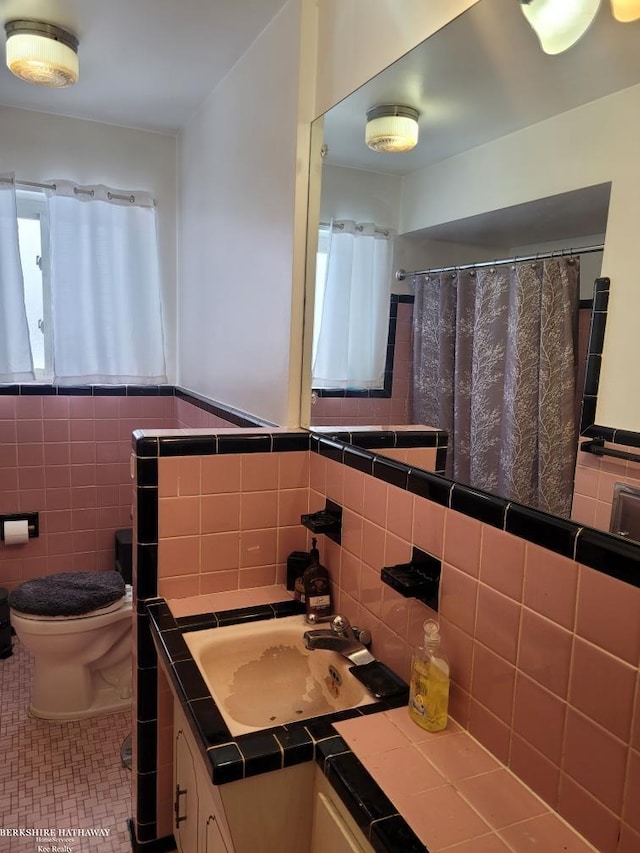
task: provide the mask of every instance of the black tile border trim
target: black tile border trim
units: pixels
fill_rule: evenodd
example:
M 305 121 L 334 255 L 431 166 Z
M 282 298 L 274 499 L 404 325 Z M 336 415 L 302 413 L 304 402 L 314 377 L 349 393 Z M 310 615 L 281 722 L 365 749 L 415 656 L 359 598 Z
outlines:
M 176 398 L 181 399 L 212 414 L 230 422 L 239 427 L 259 427 L 273 428 L 277 425 L 224 404 L 210 399 L 191 391 L 176 386 L 174 390 Z
M 225 454 L 236 454 L 308 451 L 310 439 L 308 433 L 304 431 L 273 433 L 267 431 L 257 432 L 248 429 L 243 433 L 229 434 L 219 434 L 214 428 L 210 433 L 194 435 L 146 435 L 144 430 L 133 431 L 133 445 L 136 455 L 146 459 L 156 457 L 160 458 Z M 153 429 L 145 432 L 154 433 Z
M 304 613 L 304 606 L 292 599 L 267 605 L 260 605 L 175 618 L 164 598 L 154 598 L 145 603 L 154 644 L 178 696 L 192 733 L 210 771 L 212 783 L 219 785 L 315 759 L 367 837 L 371 838 L 377 823 L 393 818 L 383 833 L 377 833 L 377 849 L 381 853 L 398 853 L 405 850 L 426 851 L 425 847 L 404 847 L 407 838 L 416 838 L 404 820 L 356 757 L 337 734 L 331 722 L 378 712 L 406 704 L 406 697 L 364 706 L 366 713 L 357 708 L 238 736 L 231 735 L 210 693 L 200 697 L 202 677 L 194 673 L 197 667 L 184 642 L 183 633 L 268 618 L 276 619 Z
M 427 849 L 410 828 L 405 820 L 346 743 L 338 734 L 317 744 L 316 761 L 330 783 L 365 836 L 374 846 L 376 850 L 388 853 L 428 853 Z M 384 831 L 376 830 L 383 823 Z
M 599 387 L 601 360 L 603 351 L 611 283 L 609 278 L 602 277 L 595 280 L 594 286 L 593 305 L 587 353 L 587 368 L 585 372 L 585 379 L 580 429 L 580 436 L 592 438 L 599 438 L 615 443 L 640 448 L 640 432 L 617 429 L 610 426 L 595 424 L 596 406 Z
M 105 385 L 61 385 L 30 383 L 1 383 L 0 388 L 0 396 L 41 396 L 130 397 L 173 396 L 224 420 L 238 427 L 260 427 L 273 428 L 277 425 L 191 391 L 172 385 L 137 385 L 133 384 Z
M 161 838 L 154 838 L 146 843 L 137 840 L 135 832 L 133 819 L 129 818 L 127 821 L 127 829 L 129 836 L 129 840 L 133 853 L 175 853 L 176 849 L 176 842 L 174 836 L 172 835 Z
M 327 439 L 317 433 L 312 436 L 311 451 L 324 455 L 323 444 L 330 442 L 331 456 L 346 465 L 403 488 L 412 493 L 569 558 L 637 587 L 640 587 L 640 545 L 618 536 L 589 528 L 544 512 L 450 480 L 438 473 L 429 472 L 400 463 L 393 462 L 393 474 L 390 473 L 390 460 L 379 459 L 374 452 L 359 448 L 355 450 L 334 437 Z M 402 479 L 398 469 L 406 471 L 406 486 L 401 485 Z
M 427 448 L 434 447 L 446 453 L 448 442 L 448 434 L 445 430 L 433 429 L 418 429 L 399 430 L 387 429 L 383 430 L 350 428 L 349 426 L 325 427 L 311 425 L 309 429 L 312 436 L 330 440 L 334 439 L 350 445 L 355 448 L 374 452 L 395 449 Z

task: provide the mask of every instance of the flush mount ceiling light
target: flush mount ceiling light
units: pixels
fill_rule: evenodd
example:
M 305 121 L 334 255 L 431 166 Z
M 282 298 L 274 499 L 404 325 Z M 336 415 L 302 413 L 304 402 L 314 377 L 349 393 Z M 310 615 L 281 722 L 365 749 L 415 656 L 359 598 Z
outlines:
M 61 28 L 44 22 L 25 20 L 14 20 L 4 24 L 7 37 L 6 48 L 6 64 L 10 71 L 19 78 L 35 85 L 54 87 L 66 87 L 76 83 L 79 76 L 79 65 L 77 52 L 78 42 L 76 36 Z
M 611 0 L 612 11 L 615 19 L 621 22 L 630 22 L 640 18 L 640 0 Z
M 414 148 L 418 140 L 418 111 L 410 107 L 391 105 L 381 105 L 370 108 L 366 114 L 367 120 L 365 138 L 367 146 L 375 151 L 384 152 L 405 152 Z
M 543 51 L 548 54 L 557 54 L 566 50 L 581 38 L 595 18 L 600 5 L 600 0 L 519 0 L 524 15 L 540 40 Z

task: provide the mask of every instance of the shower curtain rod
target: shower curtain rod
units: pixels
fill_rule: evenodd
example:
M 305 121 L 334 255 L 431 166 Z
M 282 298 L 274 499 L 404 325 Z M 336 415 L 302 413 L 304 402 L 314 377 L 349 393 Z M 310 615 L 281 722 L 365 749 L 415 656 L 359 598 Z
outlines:
M 467 264 L 413 271 L 409 272 L 402 269 L 396 270 L 395 277 L 397 281 L 402 281 L 406 278 L 420 275 L 433 274 L 486 267 L 490 267 L 515 263 L 565 257 L 595 252 L 603 251 L 604 243 L 575 249 L 567 249 L 510 258 L 479 262 Z
M 318 224 L 321 228 L 325 228 L 327 229 L 333 226 L 335 228 L 339 230 L 344 230 L 344 225 L 341 221 L 333 222 L 322 221 Z M 390 236 L 390 232 L 388 229 L 374 228 L 374 232 L 377 234 L 381 234 L 384 236 Z M 356 230 L 361 232 L 363 229 L 363 225 L 356 225 Z
M 55 183 L 46 183 L 29 181 L 9 178 L 10 177 L 0 176 L 0 183 L 6 183 L 13 184 L 17 187 L 24 187 L 40 189 L 47 189 L 55 191 L 57 188 Z M 128 201 L 133 204 L 135 201 L 135 194 L 130 194 L 126 195 L 113 193 L 108 193 L 108 198 Z M 84 194 L 93 196 L 94 191 L 90 189 L 83 189 L 75 187 L 73 191 L 77 194 Z

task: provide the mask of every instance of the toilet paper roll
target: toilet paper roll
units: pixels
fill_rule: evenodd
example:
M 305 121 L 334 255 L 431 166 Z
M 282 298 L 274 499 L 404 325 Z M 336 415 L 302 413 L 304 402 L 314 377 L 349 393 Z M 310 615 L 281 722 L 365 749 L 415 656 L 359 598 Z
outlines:
M 8 546 L 23 544 L 27 543 L 29 538 L 28 527 L 28 522 L 25 518 L 21 520 L 9 520 L 4 522 L 4 544 Z

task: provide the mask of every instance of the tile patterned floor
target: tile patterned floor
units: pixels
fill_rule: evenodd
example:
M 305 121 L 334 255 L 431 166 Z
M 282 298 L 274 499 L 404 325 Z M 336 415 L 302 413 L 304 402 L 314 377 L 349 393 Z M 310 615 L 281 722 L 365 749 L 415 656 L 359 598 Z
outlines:
M 27 712 L 32 668 L 32 656 L 14 639 L 14 655 L 0 662 L 0 829 L 47 828 L 55 830 L 73 828 L 110 830 L 107 838 L 52 838 L 50 846 L 69 847 L 71 853 L 132 853 L 126 822 L 131 815 L 131 773 L 122 766 L 120 752 L 123 741 L 131 729 L 131 715 L 125 712 L 80 721 L 53 723 L 30 717 Z M 0 853 L 38 853 L 38 839 L 9 837 L 0 834 Z

